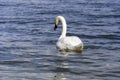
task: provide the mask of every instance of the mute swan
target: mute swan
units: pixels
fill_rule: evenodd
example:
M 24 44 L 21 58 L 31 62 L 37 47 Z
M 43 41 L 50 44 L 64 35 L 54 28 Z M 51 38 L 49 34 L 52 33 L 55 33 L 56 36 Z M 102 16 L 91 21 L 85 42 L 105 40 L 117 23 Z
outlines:
M 62 25 L 62 31 L 61 35 L 58 40 L 56 44 L 56 46 L 59 50 L 64 51 L 72 51 L 81 52 L 83 49 L 83 44 L 79 37 L 75 36 L 66 36 L 67 28 L 67 26 L 65 18 L 62 16 L 57 16 L 55 20 L 55 25 L 54 30 L 56 30 L 56 28 L 57 28 L 60 21 L 61 21 Z

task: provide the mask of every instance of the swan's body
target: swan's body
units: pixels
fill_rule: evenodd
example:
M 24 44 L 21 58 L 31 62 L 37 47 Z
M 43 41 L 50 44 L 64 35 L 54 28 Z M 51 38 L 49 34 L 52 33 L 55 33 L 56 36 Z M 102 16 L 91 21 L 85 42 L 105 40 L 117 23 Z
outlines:
M 83 50 L 83 44 L 79 37 L 75 36 L 66 36 L 67 29 L 67 25 L 64 17 L 60 16 L 57 16 L 55 22 L 55 28 L 53 29 L 56 29 L 60 21 L 61 21 L 62 25 L 62 33 L 58 40 L 56 44 L 56 46 L 59 50 L 66 51 L 77 51 L 78 52 Z

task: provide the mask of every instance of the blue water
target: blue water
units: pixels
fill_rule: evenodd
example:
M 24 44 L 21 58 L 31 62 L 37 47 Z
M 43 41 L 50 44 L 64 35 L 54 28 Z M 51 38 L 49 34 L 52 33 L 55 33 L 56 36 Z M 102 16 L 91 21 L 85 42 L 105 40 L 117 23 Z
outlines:
M 0 0 L 0 80 L 120 80 L 120 0 L 64 0 Z M 67 35 L 73 35 L 77 36 L 81 38 L 84 44 L 84 49 L 81 55 L 74 52 L 70 52 L 62 53 L 56 49 L 56 42 L 60 35 L 61 31 L 61 26 L 54 32 L 54 25 L 55 17 L 59 15 L 65 16 L 68 26 Z

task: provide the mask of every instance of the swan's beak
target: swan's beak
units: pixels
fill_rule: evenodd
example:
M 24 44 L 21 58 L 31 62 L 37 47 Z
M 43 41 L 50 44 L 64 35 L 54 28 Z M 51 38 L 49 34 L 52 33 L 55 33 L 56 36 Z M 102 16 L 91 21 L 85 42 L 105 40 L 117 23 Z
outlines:
M 57 25 L 55 24 L 54 30 L 58 29 L 57 28 Z

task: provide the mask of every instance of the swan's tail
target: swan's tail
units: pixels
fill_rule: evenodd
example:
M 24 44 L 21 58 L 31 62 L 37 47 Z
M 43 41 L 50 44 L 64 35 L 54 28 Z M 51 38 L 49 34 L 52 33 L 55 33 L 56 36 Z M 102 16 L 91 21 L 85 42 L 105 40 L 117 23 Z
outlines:
M 74 51 L 78 52 L 82 52 L 83 50 L 83 44 L 81 42 L 79 45 L 75 46 L 75 47 Z

